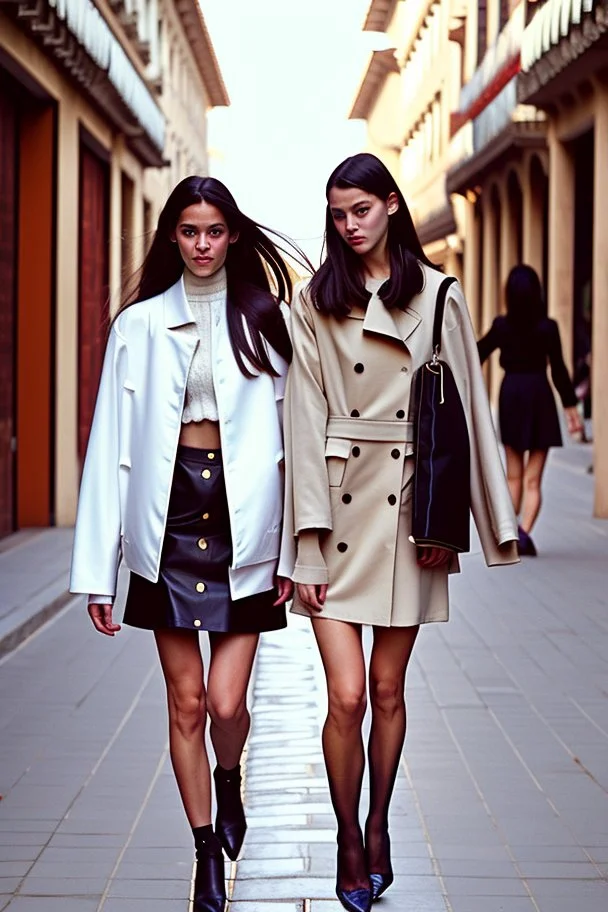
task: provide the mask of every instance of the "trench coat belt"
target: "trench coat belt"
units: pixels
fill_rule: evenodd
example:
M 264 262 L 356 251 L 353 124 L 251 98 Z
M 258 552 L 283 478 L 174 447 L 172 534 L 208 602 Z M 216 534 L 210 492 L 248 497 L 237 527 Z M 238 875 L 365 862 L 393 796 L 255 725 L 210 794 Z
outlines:
M 372 442 L 414 443 L 414 424 L 408 421 L 375 420 L 347 417 L 329 417 L 327 425 L 326 438 L 340 438 Z

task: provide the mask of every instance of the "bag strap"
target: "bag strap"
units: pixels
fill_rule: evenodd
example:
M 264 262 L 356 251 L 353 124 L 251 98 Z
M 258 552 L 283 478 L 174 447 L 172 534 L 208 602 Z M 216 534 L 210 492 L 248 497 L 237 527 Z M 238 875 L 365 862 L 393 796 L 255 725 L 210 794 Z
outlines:
M 432 346 L 433 354 L 438 356 L 441 350 L 441 337 L 443 318 L 445 307 L 445 303 L 448 289 L 457 279 L 449 276 L 444 278 L 438 290 L 434 318 L 432 342 Z

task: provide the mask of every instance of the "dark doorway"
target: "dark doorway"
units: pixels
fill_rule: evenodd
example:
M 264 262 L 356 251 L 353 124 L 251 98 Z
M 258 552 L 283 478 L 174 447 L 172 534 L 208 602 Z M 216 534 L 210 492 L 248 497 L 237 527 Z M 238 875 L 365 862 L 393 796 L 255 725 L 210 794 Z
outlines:
M 583 395 L 585 417 L 591 417 L 590 380 L 590 360 L 592 331 L 593 230 L 594 202 L 594 130 L 590 129 L 573 142 L 572 147 L 574 160 L 575 180 L 574 280 L 573 295 L 573 344 L 572 359 L 575 385 L 582 391 L 588 385 L 590 390 Z
M 81 146 L 80 179 L 80 250 L 78 349 L 78 452 L 81 465 L 85 455 L 101 371 L 108 324 L 108 302 L 109 296 L 108 277 L 109 221 L 109 175 L 107 163 L 82 141 Z

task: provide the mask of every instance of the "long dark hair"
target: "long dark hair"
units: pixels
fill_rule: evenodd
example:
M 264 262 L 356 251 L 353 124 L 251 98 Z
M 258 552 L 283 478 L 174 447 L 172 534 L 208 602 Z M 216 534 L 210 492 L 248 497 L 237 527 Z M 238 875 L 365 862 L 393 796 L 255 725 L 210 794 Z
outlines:
M 380 159 L 370 153 L 359 153 L 346 159 L 331 173 L 326 186 L 326 199 L 332 188 L 356 187 L 385 201 L 393 192 L 399 200 L 398 210 L 389 216 L 388 241 L 390 276 L 378 292 L 386 307 L 405 310 L 414 296 L 422 290 L 425 278 L 419 263 L 434 266 L 425 255 L 404 197 L 393 177 Z M 325 245 L 327 254 L 323 263 L 312 279 L 309 287 L 313 302 L 320 312 L 340 317 L 347 315 L 355 304 L 366 305 L 370 296 L 365 287 L 362 260 L 343 240 L 335 227 L 328 202 L 326 210 Z
M 277 245 L 264 232 L 269 231 L 289 245 L 300 263 L 309 266 L 305 256 L 293 242 L 255 222 L 240 211 L 231 193 L 222 182 L 212 177 L 191 176 L 184 179 L 174 188 L 160 214 L 154 238 L 141 268 L 135 292 L 124 301 L 119 311 L 162 293 L 178 281 L 184 270 L 184 263 L 177 244 L 171 241 L 182 211 L 193 204 L 204 202 L 214 206 L 222 212 L 231 235 L 238 232 L 238 239 L 229 245 L 226 260 L 228 306 L 227 310 L 228 328 L 235 359 L 242 373 L 248 377 L 254 376 L 245 361 L 256 370 L 277 376 L 269 358 L 264 339 L 287 361 L 291 361 L 292 353 L 290 338 L 279 308 L 279 301 L 290 301 L 292 289 L 290 273 Z M 271 288 L 271 276 L 275 287 Z
M 547 315 L 547 308 L 539 276 L 533 268 L 528 265 L 521 264 L 512 268 L 507 279 L 505 294 L 507 309 L 507 318 L 512 326 L 520 332 L 533 331 Z

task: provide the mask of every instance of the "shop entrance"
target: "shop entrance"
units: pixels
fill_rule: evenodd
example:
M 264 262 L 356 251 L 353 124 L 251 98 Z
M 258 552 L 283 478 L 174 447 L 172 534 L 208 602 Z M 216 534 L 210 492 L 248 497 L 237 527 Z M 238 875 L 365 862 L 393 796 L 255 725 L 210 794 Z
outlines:
M 573 347 L 572 356 L 574 383 L 583 401 L 585 419 L 591 418 L 591 399 L 590 366 L 592 332 L 593 229 L 594 201 L 594 130 L 592 129 L 579 136 L 572 144 L 575 178 L 574 270 L 573 305 Z

